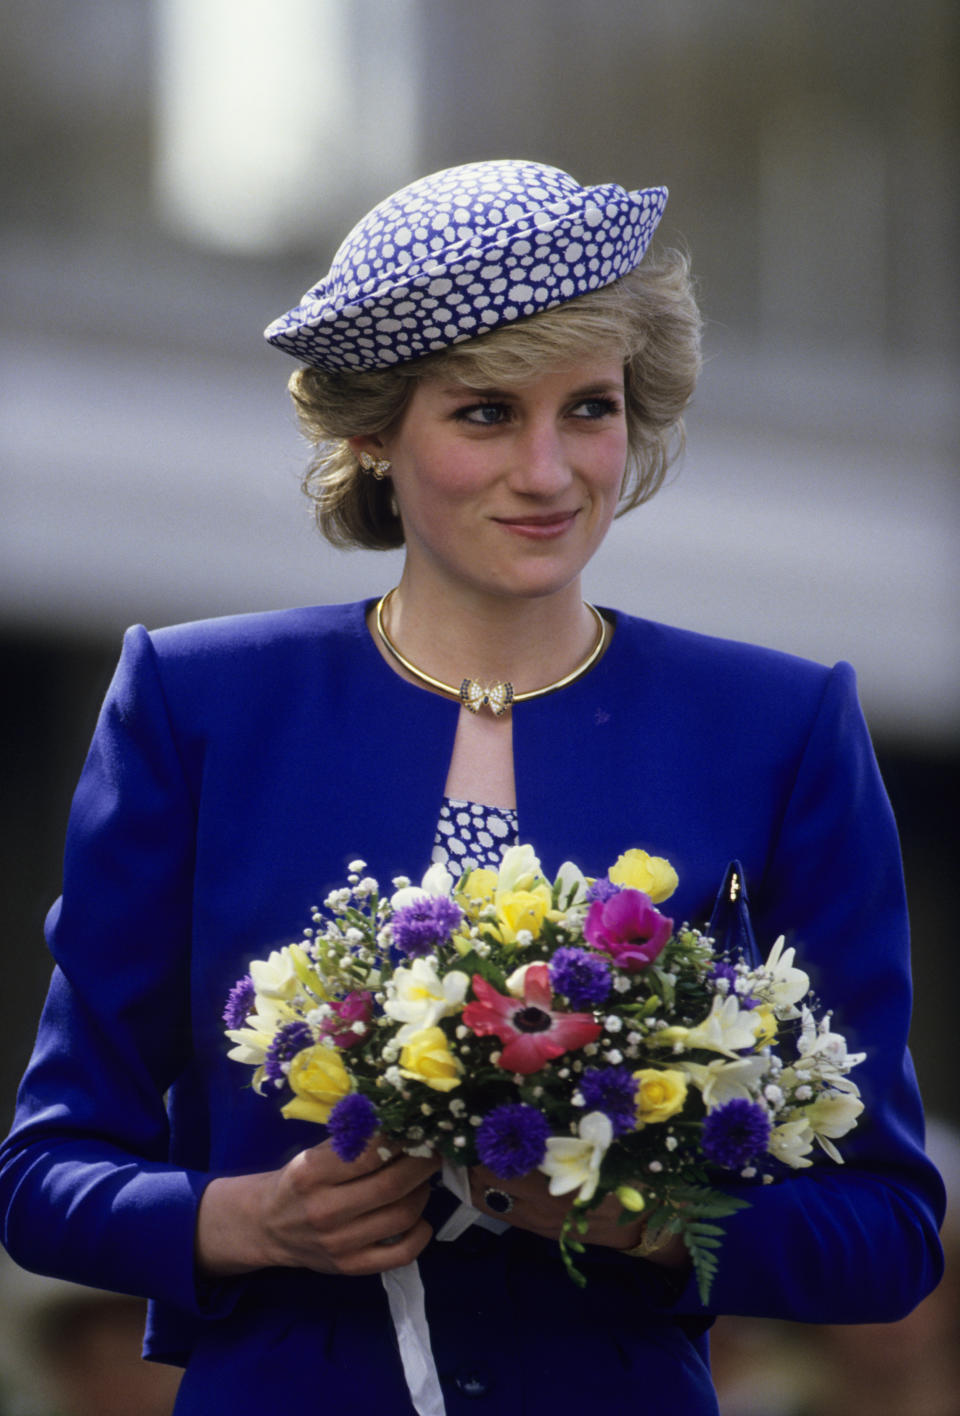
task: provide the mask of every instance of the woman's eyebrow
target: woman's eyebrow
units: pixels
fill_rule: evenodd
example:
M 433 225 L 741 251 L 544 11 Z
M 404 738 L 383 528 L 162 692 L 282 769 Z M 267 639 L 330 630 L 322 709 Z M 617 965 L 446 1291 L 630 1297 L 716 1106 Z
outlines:
M 567 397 L 575 399 L 583 399 L 600 395 L 616 394 L 622 396 L 624 392 L 624 385 L 622 377 L 619 379 L 601 380 L 571 391 Z
M 483 399 L 507 400 L 522 396 L 523 386 L 512 387 L 500 387 L 492 386 L 480 387 L 461 383 L 437 384 L 436 390 L 441 396 L 453 399 L 472 397 Z M 605 379 L 592 382 L 569 391 L 564 395 L 565 399 L 582 399 L 598 395 L 623 394 L 624 388 L 622 379 Z
M 493 387 L 480 387 L 458 382 L 437 385 L 437 392 L 442 396 L 450 398 L 474 397 L 488 399 L 503 399 L 517 395 L 515 390 Z

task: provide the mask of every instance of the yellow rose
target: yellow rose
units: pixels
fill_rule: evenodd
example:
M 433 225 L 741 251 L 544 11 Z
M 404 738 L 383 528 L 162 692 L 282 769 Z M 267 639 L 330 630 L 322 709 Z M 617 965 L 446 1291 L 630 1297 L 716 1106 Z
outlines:
M 289 1119 L 300 1119 L 326 1124 L 334 1106 L 351 1091 L 351 1080 L 339 1051 L 334 1048 L 319 1044 L 302 1050 L 292 1058 L 287 1080 L 295 1094 L 294 1099 L 282 1107 L 282 1114 Z
M 402 1049 L 399 1061 L 399 1069 L 403 1076 L 425 1083 L 432 1088 L 441 1091 L 449 1091 L 459 1085 L 463 1069 L 461 1064 L 450 1051 L 446 1036 L 441 1028 L 433 1026 L 416 1031 Z
M 687 1091 L 687 1079 L 685 1073 L 679 1070 L 646 1068 L 633 1073 L 637 1085 L 636 1100 L 637 1126 L 662 1122 L 679 1112 L 684 1104 Z
M 666 900 L 677 888 L 679 876 L 666 858 L 650 856 L 645 850 L 631 849 L 620 855 L 607 874 L 612 883 L 644 892 L 655 904 Z
M 502 942 L 506 944 L 515 943 L 518 931 L 527 930 L 535 938 L 539 935 L 544 919 L 553 904 L 549 885 L 543 884 L 531 890 L 516 890 L 505 893 L 497 900 L 496 909 L 497 923 Z
M 754 1023 L 756 1031 L 756 1044 L 758 1048 L 765 1046 L 774 1040 L 778 1031 L 777 1019 L 771 1006 L 767 1004 L 760 1004 L 751 1012 L 751 1019 Z
M 470 871 L 459 879 L 454 892 L 455 899 L 470 920 L 476 922 L 482 913 L 493 905 L 498 882 L 497 871 L 485 868 L 478 868 Z

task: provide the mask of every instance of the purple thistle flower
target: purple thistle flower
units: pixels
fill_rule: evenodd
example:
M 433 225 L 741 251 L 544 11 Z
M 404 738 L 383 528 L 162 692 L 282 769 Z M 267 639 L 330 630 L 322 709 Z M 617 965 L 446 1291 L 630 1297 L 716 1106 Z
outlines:
M 476 1133 L 477 1152 L 482 1162 L 500 1178 L 509 1179 L 525 1175 L 540 1164 L 546 1152 L 546 1142 L 551 1132 L 549 1122 L 537 1108 L 521 1103 L 508 1103 L 495 1108 L 485 1118 Z
M 742 1099 L 733 1099 L 708 1113 L 703 1125 L 702 1142 L 704 1154 L 714 1164 L 729 1169 L 740 1169 L 767 1148 L 771 1127 L 769 1115 L 761 1105 Z
M 282 1026 L 275 1034 L 266 1052 L 264 1059 L 264 1075 L 266 1080 L 274 1084 L 278 1089 L 283 1086 L 286 1080 L 285 1064 L 288 1064 L 297 1053 L 315 1044 L 315 1037 L 309 1025 L 301 1020 L 296 1020 Z
M 636 1125 L 636 1103 L 637 1083 L 629 1066 L 618 1066 L 602 1069 L 588 1069 L 581 1075 L 579 1086 L 588 1110 L 602 1111 L 611 1121 L 615 1135 L 621 1135 L 634 1129 Z
M 714 982 L 723 980 L 728 984 L 727 994 L 734 992 L 737 975 L 735 968 L 727 962 L 718 958 L 714 963 L 709 979 Z
M 460 925 L 463 916 L 459 906 L 446 896 L 424 896 L 412 904 L 401 907 L 393 917 L 393 940 L 397 949 L 411 957 L 423 956 L 448 943 L 452 933 Z
M 563 947 L 557 950 L 550 962 L 550 977 L 554 990 L 565 995 L 575 1009 L 583 1009 L 603 1002 L 610 992 L 611 978 L 609 966 L 606 960 L 576 947 Z
M 255 987 L 251 977 L 248 973 L 238 980 L 229 991 L 223 1013 L 223 1020 L 229 1029 L 237 1029 L 242 1027 L 255 1005 Z
M 361 1155 L 371 1137 L 377 1129 L 379 1122 L 378 1114 L 372 1102 L 361 1093 L 351 1093 L 336 1103 L 331 1112 L 328 1123 L 328 1131 L 334 1151 L 345 1163 L 352 1163 Z
M 586 899 L 592 903 L 596 901 L 605 902 L 620 892 L 621 887 L 604 877 L 596 880 L 587 890 Z
M 735 968 L 724 960 L 716 960 L 710 975 L 710 980 L 714 983 L 722 978 L 728 985 L 726 992 L 727 996 L 732 994 L 737 997 L 740 1007 L 746 1010 L 752 1010 L 758 1006 L 758 1000 L 750 995 L 743 995 L 737 992 L 736 985 L 739 976 Z

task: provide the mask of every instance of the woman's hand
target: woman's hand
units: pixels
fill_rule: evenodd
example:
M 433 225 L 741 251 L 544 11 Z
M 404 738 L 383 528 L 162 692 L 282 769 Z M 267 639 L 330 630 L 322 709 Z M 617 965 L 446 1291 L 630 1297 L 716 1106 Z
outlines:
M 483 1165 L 470 1170 L 472 1203 L 479 1209 L 544 1238 L 558 1239 L 573 1200 L 573 1195 L 554 1196 L 549 1193 L 547 1177 L 537 1172 L 505 1182 Z M 626 1224 L 618 1223 L 623 1208 L 614 1195 L 608 1195 L 588 1216 L 588 1228 L 582 1238 L 585 1243 L 621 1250 L 633 1249 L 643 1238 L 645 1220 L 641 1215 Z M 681 1238 L 673 1236 L 665 1245 L 646 1257 L 652 1262 L 670 1268 L 678 1268 L 687 1264 L 689 1256 Z M 505 1214 L 486 1205 L 483 1197 L 488 1188 L 509 1194 L 514 1206 Z
M 383 1139 L 375 1136 L 362 1156 L 350 1165 L 340 1160 L 328 1140 L 302 1152 L 280 1170 L 245 1176 L 215 1178 L 206 1188 L 199 1207 L 196 1234 L 196 1252 L 199 1269 L 208 1276 L 228 1276 L 273 1266 L 305 1268 L 319 1272 L 352 1275 L 371 1274 L 398 1267 L 416 1258 L 433 1233 L 421 1214 L 429 1194 L 429 1176 L 439 1168 L 439 1161 L 394 1154 L 385 1162 L 378 1151 Z

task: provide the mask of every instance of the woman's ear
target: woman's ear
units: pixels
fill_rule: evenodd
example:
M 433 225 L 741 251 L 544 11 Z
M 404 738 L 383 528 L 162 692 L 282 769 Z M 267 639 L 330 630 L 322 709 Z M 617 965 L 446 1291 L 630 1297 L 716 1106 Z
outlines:
M 358 435 L 345 439 L 354 456 L 359 460 L 364 451 L 376 459 L 381 459 L 385 456 L 383 443 L 380 437 L 376 435 Z

